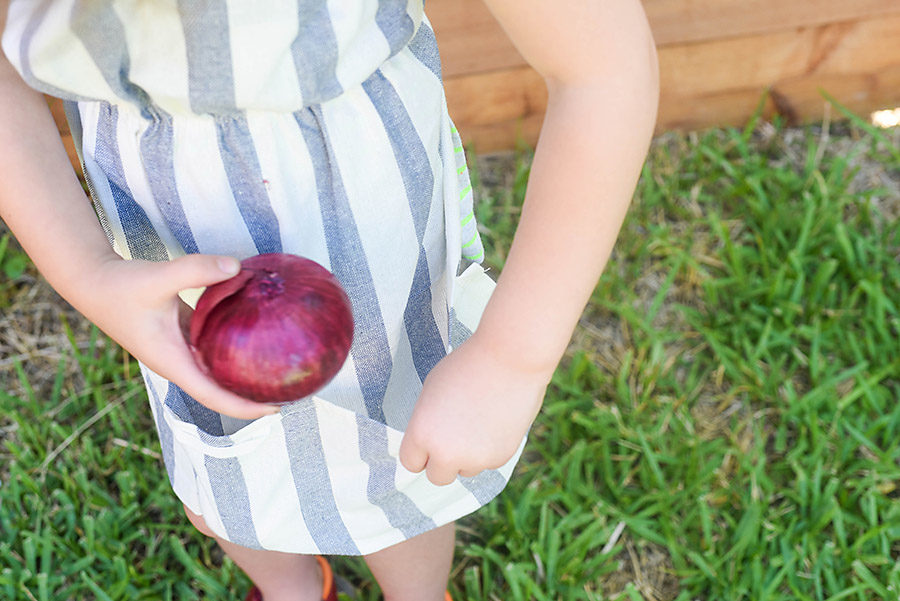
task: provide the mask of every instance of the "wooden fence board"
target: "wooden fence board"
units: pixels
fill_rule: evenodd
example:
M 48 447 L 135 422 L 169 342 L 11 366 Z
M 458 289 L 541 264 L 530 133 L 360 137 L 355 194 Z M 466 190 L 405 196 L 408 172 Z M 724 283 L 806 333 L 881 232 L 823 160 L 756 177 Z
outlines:
M 855 111 L 865 111 L 900 104 L 900 14 L 847 23 L 835 23 L 793 31 L 785 31 L 660 47 L 661 103 L 657 130 L 702 128 L 714 125 L 742 125 L 754 111 L 766 89 L 773 89 L 773 99 L 764 106 L 767 117 L 778 111 L 793 120 L 804 121 L 821 118 L 825 103 L 821 88 Z M 445 80 L 450 111 L 465 139 L 482 153 L 510 146 L 519 138 L 532 145 L 547 101 L 542 79 L 528 67 L 517 67 L 500 71 L 457 76 Z
M 800 29 L 832 23 L 900 14 L 900 0 L 735 0 L 643 0 L 657 46 L 662 47 L 684 43 Z M 429 0 L 426 10 L 438 36 L 446 77 L 512 68 L 526 64 L 481 0 Z
M 825 103 L 821 90 L 827 92 L 851 109 L 861 112 L 900 104 L 900 87 L 896 78 L 900 67 L 900 15 L 851 22 L 834 23 L 792 32 L 784 31 L 660 48 L 661 100 L 658 130 L 687 129 L 712 125 L 739 125 L 745 122 L 765 89 L 772 89 L 773 96 L 765 111 L 767 117 L 778 111 L 791 121 L 807 121 L 821 118 Z
M 700 96 L 716 91 L 745 87 L 764 87 L 800 77 L 872 72 L 889 67 L 900 62 L 900 14 L 894 17 L 852 22 L 835 23 L 806 29 L 713 40 L 705 42 L 659 48 L 661 84 L 665 95 Z M 894 41 L 894 51 L 872 40 Z
M 426 12 L 437 36 L 442 62 L 443 74 L 445 78 L 466 74 L 473 74 L 522 66 L 526 63 L 481 0 L 427 0 L 426 5 Z
M 900 2 L 895 0 L 643 0 L 657 44 L 661 46 L 681 43 L 774 32 L 803 28 L 844 21 L 853 21 L 887 15 L 900 14 Z
M 481 73 L 444 80 L 450 113 L 467 144 L 475 144 L 478 150 L 484 152 L 513 147 L 518 140 L 531 144 L 536 141 L 547 105 L 547 92 L 542 78 L 530 67 L 519 67 L 491 73 Z
M 743 126 L 763 101 L 762 114 L 768 119 L 779 113 L 791 124 L 821 120 L 828 109 L 827 101 L 822 92 L 826 92 L 852 111 L 862 115 L 877 108 L 885 108 L 900 105 L 900 65 L 876 73 L 862 73 L 796 78 L 773 87 L 767 92 L 757 87 L 717 91 L 685 101 L 675 99 L 660 106 L 658 131 L 675 130 L 687 131 L 706 128 L 712 125 L 727 126 Z M 495 133 L 492 139 L 495 149 L 501 148 L 501 136 Z M 471 140 L 476 146 L 480 147 L 479 141 Z M 514 135 L 510 128 L 506 135 Z M 833 116 L 838 116 L 836 111 L 830 111 Z

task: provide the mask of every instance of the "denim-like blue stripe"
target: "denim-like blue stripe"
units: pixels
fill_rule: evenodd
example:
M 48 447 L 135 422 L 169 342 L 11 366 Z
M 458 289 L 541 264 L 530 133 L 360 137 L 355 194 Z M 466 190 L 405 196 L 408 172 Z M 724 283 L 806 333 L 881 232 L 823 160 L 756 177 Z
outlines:
M 505 486 L 507 481 L 499 471 L 495 470 L 485 470 L 473 477 L 458 477 L 458 479 L 478 501 L 481 505 L 485 505 L 499 494 Z
M 434 176 L 427 152 L 399 95 L 380 70 L 363 82 L 362 86 L 380 117 L 389 140 L 404 183 L 417 235 L 418 241 L 422 243 L 430 212 L 434 188 Z
M 235 92 L 230 40 L 227 3 L 223 0 L 206 0 L 202 3 L 191 0 L 178 0 L 178 6 L 185 40 L 188 75 L 190 105 L 193 112 L 199 114 L 216 113 L 224 107 L 233 107 L 235 103 Z
M 393 365 L 386 329 L 373 280 L 357 226 L 344 189 L 338 163 L 331 148 L 323 115 L 319 105 L 294 113 L 309 152 L 314 171 L 331 270 L 346 290 L 351 301 L 355 324 L 355 333 L 351 351 L 360 387 L 368 416 L 384 424 L 383 401 Z
M 320 0 L 297 0 L 299 29 L 291 48 L 292 56 L 304 105 L 309 106 L 339 96 L 343 89 L 336 76 L 338 61 L 338 45 L 327 3 Z
M 235 106 L 235 87 L 229 33 L 228 9 L 225 0 L 215 0 L 199 3 L 188 0 L 179 0 L 187 53 L 190 103 L 193 112 L 200 114 L 215 114 L 218 146 L 225 171 L 239 211 L 259 253 L 280 252 L 282 249 L 278 223 L 266 189 L 253 139 L 245 115 L 237 113 L 222 114 L 223 108 Z
M 169 258 L 165 247 L 144 210 L 134 199 L 128 187 L 119 152 L 117 137 L 118 109 L 104 104 L 100 109 L 97 127 L 97 135 L 94 158 L 106 175 L 117 213 L 132 258 L 156 261 L 163 261 Z
M 83 10 L 74 10 L 86 0 L 80 0 L 73 8 L 73 14 L 91 14 L 93 20 L 74 19 L 71 25 L 91 56 L 107 83 L 116 94 L 140 107 L 143 115 L 150 123 L 141 140 L 142 157 L 148 172 L 158 176 L 149 178 L 153 196 L 168 227 L 185 252 L 196 253 L 198 249 L 180 202 L 175 182 L 172 154 L 173 144 L 173 129 L 171 117 L 153 105 L 145 92 L 129 80 L 130 62 L 124 28 L 110 1 L 106 0 Z M 123 188 L 124 179 L 118 185 Z
M 386 426 L 367 419 L 363 416 L 356 415 L 360 444 L 359 449 L 361 459 L 369 465 L 369 478 L 367 484 L 367 495 L 369 502 L 378 507 L 383 511 L 391 526 L 398 529 L 408 538 L 437 527 L 434 521 L 417 507 L 408 496 L 396 489 L 395 480 L 397 465 L 397 460 L 388 454 L 388 442 Z
M 261 548 L 252 519 L 248 519 L 252 516 L 248 491 L 239 460 L 233 457 L 227 458 L 212 457 L 207 455 L 204 460 L 218 514 L 225 528 L 228 540 L 242 546 L 257 549 Z
M 188 81 L 188 90 L 192 111 L 198 114 L 217 113 L 224 107 L 234 107 L 234 75 L 231 59 L 231 48 L 228 21 L 228 6 L 224 0 L 207 0 L 203 2 L 195 2 L 191 0 L 178 0 L 178 11 L 180 15 L 187 55 Z
M 183 208 L 176 183 L 174 164 L 174 129 L 172 117 L 161 111 L 154 111 L 155 114 L 141 138 L 140 143 L 141 153 L 145 169 L 154 176 L 148 179 L 152 195 L 169 230 L 187 254 L 198 253 L 199 249 Z
M 420 26 L 416 34 L 410 42 L 408 46 L 413 55 L 430 70 L 434 73 L 436 77 L 440 80 L 442 79 L 442 68 L 436 39 L 433 29 L 424 21 Z
M 104 0 L 100 2 L 90 2 L 86 0 L 76 0 L 73 6 L 72 19 L 70 25 L 98 68 L 107 84 L 117 96 L 140 107 L 144 107 L 150 104 L 150 99 L 146 92 L 129 79 L 130 59 L 124 26 L 114 9 L 111 0 Z
M 199 403 L 174 383 L 170 383 L 167 392 L 165 403 L 182 421 L 195 424 L 202 434 L 207 434 L 207 438 L 224 436 L 224 429 L 221 422 L 220 414 Z M 213 440 L 207 440 L 210 444 L 214 444 Z
M 152 384 L 148 376 L 145 375 L 145 386 L 149 391 L 156 408 L 156 424 L 159 435 L 162 454 L 168 477 L 174 487 L 175 480 L 174 437 L 171 429 L 165 420 L 163 405 L 160 400 L 156 388 Z
M 110 245 L 115 245 L 115 236 L 110 225 L 106 211 L 95 192 L 96 188 L 94 178 L 85 163 L 83 151 L 83 126 L 78 102 L 73 100 L 64 100 L 65 115 L 72 137 L 72 141 L 82 165 L 83 175 L 90 191 L 93 204 L 98 215 L 98 219 Z
M 432 368 L 447 354 L 432 309 L 431 280 L 426 252 L 423 243 L 434 193 L 434 176 L 428 154 L 401 99 L 391 83 L 378 71 L 363 83 L 363 87 L 381 118 L 402 177 L 419 244 L 419 254 L 411 288 L 404 313 L 405 326 L 418 376 L 423 381 Z
M 419 379 L 423 382 L 429 373 L 446 354 L 446 350 L 432 310 L 431 279 L 429 275 L 427 259 L 423 248 L 420 247 L 414 279 L 404 312 L 404 319 L 407 335 L 412 351 L 413 360 Z
M 376 22 L 389 44 L 391 57 L 397 53 L 408 43 L 414 32 L 415 24 L 407 12 L 407 0 L 379 0 L 375 18 Z
M 175 181 L 173 158 L 173 126 L 171 116 L 153 105 L 144 91 L 130 82 L 127 75 L 130 63 L 124 29 L 109 0 L 105 0 L 102 4 L 91 7 L 89 13 L 99 20 L 102 27 L 98 28 L 97 23 L 78 19 L 72 25 L 108 83 L 116 93 L 140 106 L 144 117 L 150 123 L 140 140 L 141 152 L 145 170 L 155 176 L 149 179 L 152 194 L 167 226 L 186 253 L 195 253 L 199 251 L 181 204 Z
M 344 523 L 336 504 L 322 443 L 315 407 L 312 403 L 296 405 L 284 411 L 282 421 L 292 474 L 304 522 L 320 552 L 328 554 L 359 555 L 359 551 Z
M 255 145 L 245 116 L 236 114 L 216 118 L 217 137 L 220 153 L 232 193 L 245 225 L 259 253 L 282 252 L 282 247 L 279 224 L 266 189 Z
M 456 348 L 471 336 L 473 332 L 459 320 L 454 309 L 450 308 L 449 326 L 450 332 L 450 343 L 452 348 Z

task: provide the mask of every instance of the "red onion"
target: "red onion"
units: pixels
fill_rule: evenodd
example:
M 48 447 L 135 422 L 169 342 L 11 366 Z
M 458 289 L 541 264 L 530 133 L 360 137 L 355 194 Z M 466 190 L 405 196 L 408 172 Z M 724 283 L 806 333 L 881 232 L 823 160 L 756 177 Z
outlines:
M 335 376 L 347 358 L 353 337 L 353 320 L 350 301 L 334 275 L 314 261 L 291 254 L 269 253 L 243 260 L 240 273 L 230 279 L 207 288 L 198 301 L 190 322 L 190 345 L 201 368 L 223 387 L 237 394 L 258 402 L 281 403 L 297 400 L 321 389 Z

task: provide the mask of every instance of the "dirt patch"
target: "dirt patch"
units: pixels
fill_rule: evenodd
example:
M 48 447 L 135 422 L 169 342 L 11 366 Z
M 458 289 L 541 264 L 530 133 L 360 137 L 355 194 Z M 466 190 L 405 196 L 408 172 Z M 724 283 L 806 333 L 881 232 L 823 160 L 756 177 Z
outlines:
M 619 569 L 604 581 L 604 596 L 611 598 L 626 592 L 630 587 L 638 591 L 646 601 L 673 601 L 680 591 L 678 579 L 675 575 L 671 559 L 665 548 L 651 543 L 642 543 L 639 547 L 627 539 L 624 550 L 616 557 Z
M 73 347 L 85 352 L 91 344 L 91 324 L 67 303 L 32 269 L 19 278 L 12 287 L 7 306 L 3 307 L 0 322 L 0 382 L 4 391 L 12 396 L 25 397 L 32 395 L 37 399 L 48 398 L 56 386 L 60 391 L 83 388 L 83 377 L 76 361 L 72 361 Z M 96 340 L 97 348 L 104 348 L 105 340 L 99 336 Z

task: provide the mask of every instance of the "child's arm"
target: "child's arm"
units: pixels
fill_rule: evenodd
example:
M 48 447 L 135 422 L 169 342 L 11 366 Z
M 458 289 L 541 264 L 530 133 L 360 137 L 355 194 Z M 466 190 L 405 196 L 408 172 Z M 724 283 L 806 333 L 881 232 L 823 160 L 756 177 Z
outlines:
M 228 278 L 239 269 L 235 258 L 195 255 L 164 263 L 125 261 L 113 253 L 94 211 L 73 172 L 44 98 L 26 86 L 0 51 L 0 216 L 50 284 L 71 304 L 134 355 L 157 372 L 174 381 L 204 404 L 237 417 L 258 417 L 278 409 L 250 402 L 220 388 L 198 370 L 180 332 L 178 290 L 208 285 Z M 0 32 L 5 22 L 7 3 L 0 0 Z
M 431 372 L 410 422 L 400 450 L 401 462 L 412 471 L 427 469 L 429 479 L 438 484 L 502 465 L 512 456 L 540 408 L 544 391 L 607 261 L 629 205 L 653 133 L 658 99 L 658 80 L 655 48 L 640 0 L 484 0 L 526 60 L 545 78 L 549 94 L 548 106 L 534 158 L 521 219 L 503 271 L 476 333 Z

